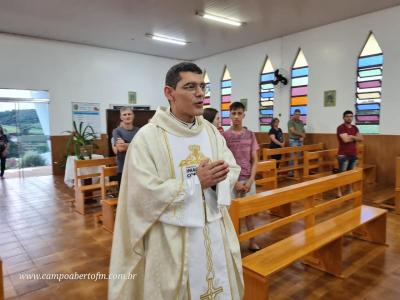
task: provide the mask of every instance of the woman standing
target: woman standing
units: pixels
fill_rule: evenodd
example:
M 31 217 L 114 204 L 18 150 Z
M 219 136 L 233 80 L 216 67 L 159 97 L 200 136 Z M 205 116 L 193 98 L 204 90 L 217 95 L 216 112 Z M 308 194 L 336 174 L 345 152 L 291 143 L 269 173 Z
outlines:
M 0 178 L 3 179 L 4 177 L 4 173 L 5 169 L 7 152 L 8 144 L 8 139 L 4 132 L 3 128 L 0 125 L 0 161 L 1 159 L 0 167 L 1 165 L 0 172 Z
M 281 148 L 285 146 L 285 142 L 282 130 L 279 127 L 279 122 L 280 122 L 278 118 L 273 118 L 271 124 L 271 128 L 269 132 L 269 136 L 271 140 L 270 147 L 272 149 L 277 148 Z M 276 159 L 278 161 L 281 159 L 282 154 L 277 154 L 279 155 L 275 155 L 271 156 L 272 159 Z M 279 164 L 279 163 L 280 162 L 277 162 L 277 168 Z
M 205 119 L 214 125 L 221 133 L 225 131 L 224 130 L 222 126 L 221 128 L 221 121 L 220 116 L 218 110 L 217 110 L 213 108 L 205 108 L 203 114 L 204 119 Z

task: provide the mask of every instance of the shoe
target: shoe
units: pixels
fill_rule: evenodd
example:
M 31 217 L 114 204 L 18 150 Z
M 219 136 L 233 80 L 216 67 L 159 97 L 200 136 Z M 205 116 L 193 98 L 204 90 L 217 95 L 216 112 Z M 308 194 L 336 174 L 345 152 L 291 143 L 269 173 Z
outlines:
M 257 243 L 253 242 L 251 242 L 248 248 L 249 251 L 254 252 L 259 251 L 261 249 L 259 245 Z
M 259 247 L 255 248 L 257 247 L 252 247 L 250 248 L 249 246 L 248 250 L 254 253 L 255 252 L 259 251 L 260 250 L 262 249 Z

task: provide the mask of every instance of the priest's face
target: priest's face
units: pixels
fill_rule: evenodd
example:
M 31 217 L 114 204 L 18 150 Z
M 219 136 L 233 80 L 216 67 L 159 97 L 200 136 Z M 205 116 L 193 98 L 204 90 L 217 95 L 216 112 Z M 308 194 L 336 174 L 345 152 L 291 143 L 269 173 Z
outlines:
M 180 72 L 181 80 L 177 84 L 175 89 L 169 86 L 164 87 L 164 92 L 166 96 L 170 103 L 172 112 L 174 115 L 183 121 L 188 122 L 193 122 L 195 116 L 203 115 L 203 103 L 205 92 L 205 85 L 202 74 L 198 74 L 190 72 Z

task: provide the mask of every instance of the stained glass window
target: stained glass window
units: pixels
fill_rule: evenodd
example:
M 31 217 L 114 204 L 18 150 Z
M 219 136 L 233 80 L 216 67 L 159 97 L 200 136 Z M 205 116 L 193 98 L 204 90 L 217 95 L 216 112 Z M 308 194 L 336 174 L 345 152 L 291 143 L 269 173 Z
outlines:
M 267 58 L 261 73 L 260 78 L 260 93 L 259 112 L 259 116 L 260 132 L 268 132 L 270 129 L 273 116 L 274 94 L 274 87 L 273 83 L 274 77 L 274 70 L 270 59 Z
M 358 59 L 358 63 L 356 103 L 355 112 L 356 110 L 356 123 L 361 133 L 366 133 L 370 134 L 379 132 L 381 97 L 383 65 L 383 53 L 373 33 L 371 32 L 365 45 Z
M 301 113 L 301 119 L 305 125 L 307 121 L 307 115 L 308 93 L 308 89 L 309 67 L 307 61 L 302 50 L 300 49 L 295 60 L 291 73 L 291 96 L 290 115 L 291 117 L 296 109 L 300 109 Z
M 221 82 L 221 123 L 224 130 L 230 129 L 229 128 L 231 124 L 230 113 L 229 108 L 231 103 L 231 99 L 232 83 L 230 74 L 228 69 L 225 66 L 225 68 Z
M 203 108 L 209 108 L 211 103 L 210 94 L 211 96 L 210 87 L 210 81 L 207 72 L 204 72 L 204 81 L 206 85 L 204 100 L 203 104 Z

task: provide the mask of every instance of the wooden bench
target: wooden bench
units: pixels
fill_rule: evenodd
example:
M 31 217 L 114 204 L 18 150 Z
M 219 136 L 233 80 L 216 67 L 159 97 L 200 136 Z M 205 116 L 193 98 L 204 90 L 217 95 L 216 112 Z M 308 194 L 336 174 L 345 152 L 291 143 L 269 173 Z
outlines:
M 263 160 L 263 149 L 268 149 L 270 147 L 270 143 L 259 143 L 258 146 L 259 144 L 258 155 L 259 161 Z
M 310 151 L 305 151 L 303 161 L 304 169 L 303 178 L 307 180 L 314 178 L 318 178 L 324 176 L 332 174 L 332 168 L 338 168 L 337 155 L 338 149 L 336 148 L 324 150 L 308 152 Z M 376 183 L 376 169 L 375 165 L 369 164 L 364 164 L 364 150 L 365 148 L 363 144 L 357 144 L 357 155 L 358 159 L 357 166 L 363 169 L 364 175 L 364 182 L 366 186 Z
M 362 144 L 357 144 L 357 155 L 358 159 L 357 166 L 363 169 L 364 173 L 364 182 L 368 187 L 368 185 L 372 185 L 376 183 L 376 166 L 372 164 L 366 164 L 365 161 L 365 146 Z
M 325 144 L 322 143 L 307 145 L 296 147 L 289 147 L 269 149 L 263 148 L 263 160 L 269 160 L 274 158 L 272 156 L 278 155 L 282 155 L 281 159 L 277 161 L 279 165 L 277 169 L 278 174 L 293 172 L 294 174 L 293 179 L 300 180 L 301 176 L 300 175 L 300 171 L 303 171 L 303 155 L 305 151 L 316 151 L 323 150 Z M 293 165 L 289 165 L 289 161 L 293 161 Z
M 100 179 L 101 189 L 102 219 L 103 227 L 106 231 L 113 232 L 115 220 L 115 214 L 118 201 L 118 182 L 111 182 L 107 180 L 109 177 L 116 176 L 118 171 L 116 166 L 112 167 L 103 167 L 102 170 Z
M 332 174 L 332 168 L 338 168 L 337 153 L 337 148 L 332 149 L 317 151 L 310 152 L 305 150 L 303 159 L 304 171 L 303 176 L 305 180 L 308 180 L 325 176 Z
M 276 189 L 278 186 L 278 181 L 276 165 L 276 160 L 270 160 L 258 162 L 256 169 L 257 179 L 255 180 L 256 188 L 257 193 L 269 190 Z M 276 208 L 271 209 L 271 214 L 282 217 L 290 215 L 291 211 L 291 207 L 290 203 Z
M 382 244 L 386 244 L 386 221 L 387 211 L 379 208 L 362 205 L 362 169 L 357 169 L 339 174 L 332 175 L 261 193 L 232 201 L 230 213 L 239 241 L 244 241 L 262 234 L 268 233 L 289 225 L 304 225 L 302 230 L 268 246 L 257 252 L 242 259 L 245 287 L 245 300 L 263 300 L 268 299 L 269 280 L 270 276 L 300 259 L 307 265 L 342 278 L 342 246 L 343 236 L 350 234 L 355 237 L 372 242 Z M 275 220 L 243 233 L 239 233 L 239 219 L 285 204 L 295 202 L 304 203 L 300 210 L 287 217 Z M 352 192 L 341 197 L 323 202 L 315 201 L 315 196 L 348 184 L 352 184 Z M 316 217 L 322 213 L 326 219 L 318 223 Z M 325 214 L 331 209 L 330 215 Z M 332 209 L 336 213 L 332 216 Z
M 103 166 L 116 166 L 116 161 L 115 157 L 110 157 L 106 158 L 86 160 L 75 160 L 74 172 L 75 192 L 75 210 L 81 214 L 85 214 L 85 201 L 88 199 L 93 199 L 100 198 L 101 184 L 99 183 L 93 183 L 93 179 L 100 177 L 101 171 L 83 175 L 82 176 L 80 172 L 82 168 L 91 168 L 96 167 L 100 168 Z M 111 185 L 115 185 L 118 183 L 112 182 Z
M 258 191 L 263 191 L 278 188 L 277 177 L 276 160 L 259 161 L 256 167 L 256 172 L 257 176 L 255 182 L 257 190 Z

